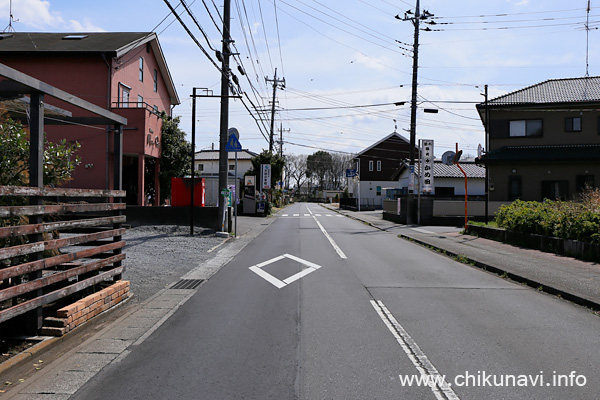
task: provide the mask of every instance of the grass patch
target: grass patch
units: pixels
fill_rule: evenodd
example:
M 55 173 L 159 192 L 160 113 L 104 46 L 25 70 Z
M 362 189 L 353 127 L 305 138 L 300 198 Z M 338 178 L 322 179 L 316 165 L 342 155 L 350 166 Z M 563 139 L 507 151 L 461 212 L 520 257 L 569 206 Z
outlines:
M 489 221 L 487 224 L 483 222 L 472 221 L 468 221 L 468 224 L 471 225 L 476 226 L 480 226 L 492 228 L 500 228 L 496 222 L 494 221 Z

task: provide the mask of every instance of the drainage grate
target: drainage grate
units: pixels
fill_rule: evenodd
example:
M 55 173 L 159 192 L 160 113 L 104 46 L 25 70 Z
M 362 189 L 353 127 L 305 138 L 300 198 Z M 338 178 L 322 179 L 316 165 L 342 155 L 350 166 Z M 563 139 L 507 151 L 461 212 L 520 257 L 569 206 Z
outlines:
M 201 279 L 182 279 L 173 285 L 170 289 L 195 289 L 205 280 Z

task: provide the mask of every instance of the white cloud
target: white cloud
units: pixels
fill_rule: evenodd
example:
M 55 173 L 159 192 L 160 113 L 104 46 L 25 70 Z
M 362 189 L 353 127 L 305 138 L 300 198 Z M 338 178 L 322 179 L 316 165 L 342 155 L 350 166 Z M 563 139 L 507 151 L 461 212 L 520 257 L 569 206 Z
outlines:
M 46 30 L 44 29 L 75 31 L 84 31 L 88 32 L 103 31 L 103 29 L 93 24 L 90 18 L 84 17 L 82 21 L 72 19 L 68 21 L 65 20 L 60 12 L 52 10 L 51 2 L 47 0 L 12 0 L 12 13 L 15 20 L 13 27 L 20 32 L 22 27 L 29 29 Z M 0 0 L 0 15 L 9 15 L 10 5 L 9 0 Z
M 15 19 L 15 23 L 12 25 L 18 27 L 17 23 L 25 26 L 40 29 L 48 27 L 56 28 L 64 24 L 64 21 L 60 13 L 51 11 L 50 8 L 50 2 L 42 0 L 13 0 L 12 9 L 12 13 Z M 3 15 L 8 15 L 10 7 L 9 0 L 3 0 L 0 6 L 0 13 Z
M 96 26 L 91 22 L 89 18 L 86 17 L 82 22 L 75 20 L 71 20 L 70 19 L 69 24 L 73 31 L 84 32 L 102 32 L 106 31 L 103 28 Z
M 361 53 L 356 53 L 354 57 L 355 57 L 355 61 L 352 61 L 371 69 L 375 69 L 373 70 L 381 71 L 389 69 L 388 66 L 393 64 L 389 57 L 370 57 L 365 55 Z

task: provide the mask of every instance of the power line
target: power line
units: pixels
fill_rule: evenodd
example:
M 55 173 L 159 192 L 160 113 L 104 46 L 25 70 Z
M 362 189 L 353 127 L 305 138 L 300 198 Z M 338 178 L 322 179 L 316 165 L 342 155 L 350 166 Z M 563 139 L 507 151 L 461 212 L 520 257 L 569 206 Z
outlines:
M 206 51 L 193 34 L 185 24 L 181 18 L 175 11 L 175 10 L 170 3 L 169 0 L 164 0 L 164 1 L 180 23 L 181 25 L 188 34 L 204 54 L 221 74 L 225 73 L 216 63 L 212 58 Z
M 183 6 L 185 10 L 192 19 L 193 21 L 204 37 L 209 47 L 213 52 L 217 51 L 212 45 L 206 33 L 200 24 L 187 5 L 185 1 L 186 0 L 180 0 L 180 4 L 183 5 Z
M 277 10 L 276 1 L 277 0 L 273 0 L 275 18 L 277 35 L 278 39 L 278 44 L 280 59 L 281 65 L 282 75 L 285 76 L 285 73 L 283 65 L 282 46 L 280 34 L 280 29 Z
M 273 69 L 273 65 L 269 48 L 267 35 L 266 32 L 265 24 L 262 10 L 261 1 L 259 0 L 258 3 L 260 16 L 262 24 L 263 31 L 268 57 L 270 63 L 271 69 Z

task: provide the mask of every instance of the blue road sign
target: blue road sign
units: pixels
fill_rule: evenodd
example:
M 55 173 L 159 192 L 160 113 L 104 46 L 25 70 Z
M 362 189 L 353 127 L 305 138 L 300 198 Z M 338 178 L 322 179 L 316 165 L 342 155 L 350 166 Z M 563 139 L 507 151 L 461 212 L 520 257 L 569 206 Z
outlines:
M 346 169 L 346 177 L 354 177 L 358 175 L 356 169 Z
M 242 150 L 242 147 L 239 141 L 235 135 L 230 135 L 227 142 L 225 147 L 226 151 L 237 152 Z

